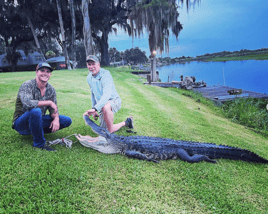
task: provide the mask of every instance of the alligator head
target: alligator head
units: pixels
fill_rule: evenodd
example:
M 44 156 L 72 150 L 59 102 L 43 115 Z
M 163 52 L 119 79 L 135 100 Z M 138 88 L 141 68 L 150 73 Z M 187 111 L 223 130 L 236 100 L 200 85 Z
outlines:
M 91 140 L 84 137 L 77 137 L 77 138 L 80 142 L 80 143 L 86 147 L 89 147 L 102 153 L 109 154 L 115 154 L 120 153 L 120 149 L 116 144 L 112 142 L 112 138 L 113 136 L 107 129 L 100 127 L 91 120 L 88 116 L 84 115 L 83 117 L 86 123 L 86 125 L 90 126 L 95 133 L 100 136 L 98 140 Z

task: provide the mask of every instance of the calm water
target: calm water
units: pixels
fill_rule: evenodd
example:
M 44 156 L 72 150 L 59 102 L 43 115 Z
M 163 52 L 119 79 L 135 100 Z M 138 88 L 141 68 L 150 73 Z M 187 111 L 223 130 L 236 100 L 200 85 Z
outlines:
M 183 64 L 176 64 L 160 67 L 156 69 L 159 71 L 159 77 L 162 82 L 167 82 L 169 77 L 169 81 L 174 80 L 180 81 L 180 75 L 187 76 L 195 76 L 197 81 L 203 80 L 210 86 L 219 84 L 228 86 L 256 92 L 264 93 L 268 93 L 268 60 L 248 60 L 244 61 L 238 61 L 216 62 L 198 62 L 194 61 L 189 63 Z

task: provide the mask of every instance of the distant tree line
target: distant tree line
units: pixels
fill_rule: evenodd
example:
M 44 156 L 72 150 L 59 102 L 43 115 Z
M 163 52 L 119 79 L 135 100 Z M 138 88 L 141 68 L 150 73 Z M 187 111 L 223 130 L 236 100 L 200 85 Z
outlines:
M 129 64 L 133 64 L 146 63 L 148 60 L 147 56 L 145 51 L 141 51 L 138 47 L 125 50 L 125 51 L 120 52 L 114 47 L 112 48 L 110 48 L 109 51 L 110 62 L 116 62 L 123 61 Z
M 216 58 L 227 57 L 231 58 L 232 57 L 237 57 L 253 55 L 267 55 L 268 51 L 268 48 L 263 48 L 254 50 L 241 49 L 240 51 L 236 51 L 230 52 L 232 51 L 226 51 L 211 53 L 207 53 L 203 55 L 199 55 L 195 57 L 186 56 L 188 57 L 186 57 L 184 56 L 172 58 L 168 57 L 158 58 L 157 61 L 163 64 L 171 64 L 179 62 L 180 63 L 186 63 L 192 61 L 205 61 L 210 60 Z M 225 59 L 222 61 L 226 61 Z M 264 59 L 266 59 L 265 56 Z
M 252 50 L 242 49 L 239 51 L 232 51 L 234 52 L 229 51 L 225 51 L 213 53 L 207 53 L 203 55 L 200 55 L 196 56 L 197 58 L 212 57 L 216 57 L 233 56 L 244 56 L 252 54 L 257 54 L 266 53 L 268 52 L 268 48 L 262 48 L 260 49 Z

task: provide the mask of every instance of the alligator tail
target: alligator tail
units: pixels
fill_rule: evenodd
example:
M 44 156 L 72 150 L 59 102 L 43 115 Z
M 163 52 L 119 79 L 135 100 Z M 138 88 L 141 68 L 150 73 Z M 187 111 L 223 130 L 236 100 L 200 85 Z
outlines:
M 216 159 L 221 158 L 235 160 L 240 160 L 250 162 L 264 163 L 268 163 L 268 160 L 263 158 L 251 151 L 234 147 L 226 146 L 226 148 L 210 148 L 206 147 L 203 149 L 199 148 L 198 150 L 193 153 L 190 151 L 188 152 L 194 154 L 194 153 L 201 154 L 205 155 L 212 159 Z
M 241 160 L 249 162 L 266 163 L 268 163 L 268 160 L 261 157 L 253 152 L 252 152 L 248 150 L 243 149 L 240 149 L 229 152 L 231 153 L 230 154 L 229 156 L 228 154 L 226 158 L 236 160 Z

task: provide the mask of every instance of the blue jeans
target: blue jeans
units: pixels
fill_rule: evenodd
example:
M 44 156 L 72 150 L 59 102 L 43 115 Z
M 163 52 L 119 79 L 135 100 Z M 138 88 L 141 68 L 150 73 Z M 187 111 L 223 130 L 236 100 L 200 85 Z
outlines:
M 21 135 L 32 135 L 33 137 L 33 146 L 36 147 L 42 147 L 44 146 L 46 141 L 44 137 L 44 134 L 51 133 L 53 128 L 49 128 L 51 123 L 53 119 L 50 115 L 46 115 L 42 116 L 41 109 L 39 108 L 34 108 L 30 110 L 24 113 L 24 114 L 15 120 L 14 125 L 14 129 Z M 59 129 L 65 128 L 71 125 L 72 121 L 70 117 L 62 115 L 59 115 L 60 128 Z

